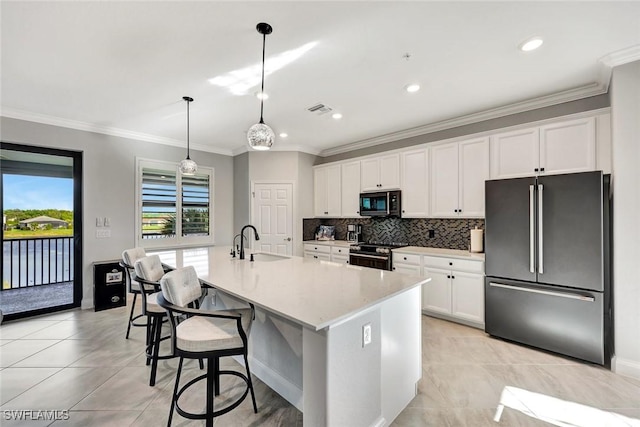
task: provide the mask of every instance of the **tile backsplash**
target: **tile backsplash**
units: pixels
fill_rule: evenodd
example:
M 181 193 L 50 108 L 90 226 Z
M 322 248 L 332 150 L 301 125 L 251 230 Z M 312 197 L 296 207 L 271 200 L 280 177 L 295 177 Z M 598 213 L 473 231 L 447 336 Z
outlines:
M 416 219 L 394 218 L 375 218 L 329 219 L 303 219 L 303 240 L 315 240 L 315 232 L 320 225 L 330 225 L 335 226 L 336 233 L 335 238 L 341 240 L 346 239 L 347 229 L 348 224 L 362 224 L 362 241 L 374 241 L 406 243 L 413 246 L 419 246 L 468 250 L 470 243 L 470 230 L 476 227 L 484 229 L 484 219 L 450 219 L 420 218 Z M 433 230 L 434 237 L 429 238 L 429 230 Z

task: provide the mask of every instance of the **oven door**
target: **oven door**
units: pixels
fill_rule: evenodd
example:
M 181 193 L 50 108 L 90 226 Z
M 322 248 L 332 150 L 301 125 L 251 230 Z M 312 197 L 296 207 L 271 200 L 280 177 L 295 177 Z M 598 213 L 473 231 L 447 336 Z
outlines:
M 383 255 L 375 255 L 351 253 L 349 263 L 353 265 L 374 268 L 384 270 L 390 270 L 391 268 L 390 257 Z

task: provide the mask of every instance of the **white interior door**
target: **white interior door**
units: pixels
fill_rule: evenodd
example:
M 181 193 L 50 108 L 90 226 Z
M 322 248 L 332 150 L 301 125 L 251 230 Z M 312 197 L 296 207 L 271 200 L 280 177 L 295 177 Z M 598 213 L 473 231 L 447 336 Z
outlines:
M 293 235 L 293 203 L 292 199 L 293 183 L 254 183 L 252 203 L 252 222 L 259 232 L 260 241 L 254 242 L 254 246 L 260 251 L 276 253 L 286 255 L 292 255 Z

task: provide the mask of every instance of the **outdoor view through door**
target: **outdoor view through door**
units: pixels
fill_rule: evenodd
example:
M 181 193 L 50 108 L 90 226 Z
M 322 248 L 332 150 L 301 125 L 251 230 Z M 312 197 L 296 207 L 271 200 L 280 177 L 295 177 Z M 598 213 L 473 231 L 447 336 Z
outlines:
M 2 143 L 0 150 L 1 173 L 0 186 L 3 220 L 2 287 L 0 291 L 0 308 L 5 318 L 16 318 L 79 306 L 82 294 L 81 259 L 81 217 L 80 213 L 81 199 L 81 153 Z

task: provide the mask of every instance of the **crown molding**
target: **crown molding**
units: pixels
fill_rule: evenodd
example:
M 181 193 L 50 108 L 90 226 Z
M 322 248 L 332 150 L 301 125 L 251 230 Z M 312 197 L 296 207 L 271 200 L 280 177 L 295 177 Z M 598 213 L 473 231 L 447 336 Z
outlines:
M 321 150 L 311 147 L 304 146 L 296 144 L 284 144 L 278 143 L 271 148 L 268 152 L 283 152 L 290 151 L 301 152 L 313 155 L 319 155 L 321 152 Z M 232 155 L 235 156 L 242 154 L 246 152 L 257 152 L 253 150 L 249 150 L 249 148 L 245 143 L 241 146 L 236 148 L 232 151 Z
M 640 45 L 635 45 L 627 48 L 616 51 L 609 54 L 599 59 L 599 62 L 606 66 L 611 68 L 622 65 L 632 62 L 640 60 Z
M 44 115 L 10 108 L 2 107 L 0 112 L 0 116 L 27 121 L 84 131 L 98 133 L 118 137 L 143 141 L 166 145 L 182 148 L 186 146 L 184 141 L 161 137 L 149 134 L 122 129 L 104 126 L 99 126 L 85 122 Z M 229 156 L 233 155 L 232 150 L 227 150 L 203 145 L 191 144 L 191 149 L 200 151 Z
M 391 142 L 475 123 L 559 104 L 606 93 L 608 89 L 608 79 L 607 84 L 594 82 L 586 85 L 560 92 L 504 106 L 478 112 L 417 127 L 355 142 L 331 148 L 321 151 L 319 155 L 325 157 Z

